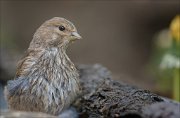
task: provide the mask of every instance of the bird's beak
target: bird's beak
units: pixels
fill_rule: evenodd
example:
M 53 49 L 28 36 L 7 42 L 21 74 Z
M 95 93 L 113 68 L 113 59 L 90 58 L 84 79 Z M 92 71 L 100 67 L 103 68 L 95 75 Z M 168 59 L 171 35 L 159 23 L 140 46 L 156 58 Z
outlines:
M 82 37 L 76 32 L 72 32 L 72 34 L 71 34 L 74 38 L 78 39 L 82 39 Z

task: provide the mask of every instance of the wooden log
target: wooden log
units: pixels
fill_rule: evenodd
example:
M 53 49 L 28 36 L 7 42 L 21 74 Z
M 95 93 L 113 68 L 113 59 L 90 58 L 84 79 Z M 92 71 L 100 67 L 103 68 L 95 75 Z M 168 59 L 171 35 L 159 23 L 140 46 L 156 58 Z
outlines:
M 119 81 L 114 81 L 111 76 L 110 71 L 109 71 L 104 67 L 100 65 L 97 64 L 92 66 L 85 65 L 81 65 L 78 67 L 80 71 L 82 90 L 83 88 L 83 96 L 76 101 L 74 105 L 78 110 L 80 114 L 80 117 L 99 118 L 103 117 L 107 118 L 112 117 L 122 117 L 133 116 L 143 118 L 147 118 L 151 116 L 156 116 L 154 111 L 160 112 L 156 109 L 159 107 L 158 103 L 161 103 L 160 106 L 165 106 L 170 105 L 173 110 L 167 110 L 163 113 L 161 109 L 160 111 L 162 112 L 162 116 L 168 112 L 173 113 L 172 116 L 178 116 L 177 111 L 179 107 L 179 103 L 172 102 L 172 100 L 169 100 L 155 94 L 154 94 L 147 90 L 140 89 L 131 85 L 129 85 Z M 154 105 L 152 104 L 157 104 L 155 107 L 150 105 Z M 148 109 L 150 110 L 148 113 Z M 152 111 L 154 112 L 149 112 Z M 157 118 L 160 116 L 156 117 Z

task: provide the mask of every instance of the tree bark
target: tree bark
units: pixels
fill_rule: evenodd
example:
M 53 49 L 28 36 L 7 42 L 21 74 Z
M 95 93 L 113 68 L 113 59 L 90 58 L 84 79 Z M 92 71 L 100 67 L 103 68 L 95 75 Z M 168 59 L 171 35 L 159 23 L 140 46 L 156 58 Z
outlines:
M 172 117 L 175 118 L 179 118 L 180 114 L 178 110 L 179 110 L 180 104 L 170 100 L 164 98 L 155 94 L 154 94 L 147 90 L 140 89 L 131 85 L 128 85 L 122 82 L 113 80 L 109 71 L 104 67 L 100 65 L 96 64 L 91 66 L 86 65 L 82 65 L 78 66 L 80 73 L 81 82 L 83 93 L 82 97 L 77 100 L 74 105 L 77 109 L 80 114 L 80 117 L 85 118 L 83 117 L 95 118 L 124 117 L 128 117 L 149 118 L 147 117 L 156 118 L 162 117 L 163 118 L 168 118 Z

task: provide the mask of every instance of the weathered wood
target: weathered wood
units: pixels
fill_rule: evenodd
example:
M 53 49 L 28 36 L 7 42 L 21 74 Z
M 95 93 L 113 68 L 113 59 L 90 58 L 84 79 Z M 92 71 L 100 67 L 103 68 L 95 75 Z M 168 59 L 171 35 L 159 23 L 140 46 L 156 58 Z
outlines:
M 110 73 L 106 68 L 99 65 L 87 66 L 89 65 L 81 65 L 79 67 L 81 78 L 82 90 L 83 88 L 84 95 L 76 101 L 74 105 L 78 110 L 80 113 L 80 117 L 88 117 L 93 118 L 108 117 L 106 118 L 113 117 L 122 117 L 133 116 L 142 118 L 146 118 L 152 116 L 157 116 L 155 115 L 151 115 L 155 113 L 156 112 L 148 112 L 148 108 L 150 109 L 149 110 L 153 111 L 153 109 L 157 109 L 158 105 L 154 107 L 150 105 L 155 104 L 162 102 L 161 107 L 163 103 L 169 104 L 174 107 L 174 111 L 176 107 L 178 111 L 179 104 L 174 105 L 173 103 L 167 102 L 168 101 L 172 101 L 163 98 L 155 94 L 154 94 L 147 90 L 140 89 L 136 87 L 129 85 L 126 84 L 122 82 L 112 80 Z M 167 109 L 166 114 L 168 111 Z M 171 112 L 173 111 L 172 109 Z

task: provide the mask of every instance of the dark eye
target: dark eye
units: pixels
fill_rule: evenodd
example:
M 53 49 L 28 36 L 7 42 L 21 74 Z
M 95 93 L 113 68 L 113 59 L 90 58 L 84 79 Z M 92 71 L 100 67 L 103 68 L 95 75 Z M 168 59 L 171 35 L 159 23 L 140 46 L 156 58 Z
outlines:
M 66 30 L 65 29 L 65 27 L 63 26 L 59 26 L 59 30 L 62 31 Z

